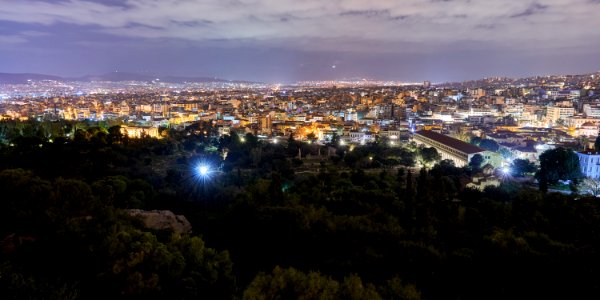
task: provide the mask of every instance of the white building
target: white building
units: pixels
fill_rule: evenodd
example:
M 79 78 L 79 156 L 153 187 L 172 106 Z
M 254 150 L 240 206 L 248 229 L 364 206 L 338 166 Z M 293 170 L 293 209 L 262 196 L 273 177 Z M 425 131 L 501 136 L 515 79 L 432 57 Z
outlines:
M 597 124 L 590 122 L 586 122 L 579 127 L 576 132 L 576 135 L 579 136 L 595 137 L 598 136 L 599 132 L 599 128 Z
M 592 150 L 585 152 L 576 152 L 579 158 L 579 162 L 582 174 L 586 177 L 596 179 L 600 179 L 600 154 L 597 150 L 591 151 Z
M 570 127 L 577 128 L 575 129 L 579 128 L 584 124 L 589 122 L 594 123 L 600 123 L 600 118 L 588 117 L 576 116 L 572 116 L 566 120 L 566 125 Z
M 555 124 L 560 119 L 562 119 L 566 121 L 567 119 L 575 114 L 575 110 L 573 107 L 555 106 L 548 106 L 547 109 L 546 117 L 548 122 Z
M 584 104 L 583 107 L 583 111 L 586 116 L 589 117 L 597 118 L 600 117 L 600 106 L 596 105 Z

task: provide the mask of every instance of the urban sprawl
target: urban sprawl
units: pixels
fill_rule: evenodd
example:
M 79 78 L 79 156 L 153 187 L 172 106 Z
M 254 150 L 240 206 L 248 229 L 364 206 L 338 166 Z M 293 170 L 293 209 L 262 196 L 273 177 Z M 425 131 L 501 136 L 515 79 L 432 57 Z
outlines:
M 459 167 L 467 165 L 474 155 L 480 154 L 493 173 L 509 166 L 511 161 L 518 158 L 537 163 L 542 152 L 559 146 L 577 151 L 583 176 L 600 179 L 600 153 L 593 149 L 600 127 L 600 73 L 582 75 L 533 77 L 521 79 L 493 78 L 457 83 L 432 84 L 428 81 L 416 84 L 362 80 L 348 81 L 314 81 L 288 85 L 225 82 L 176 84 L 162 82 L 159 78 L 150 82 L 65 82 L 49 80 L 0 85 L 0 120 L 30 120 L 45 121 L 66 120 L 93 121 L 118 121 L 129 138 L 149 137 L 162 138 L 161 128 L 182 129 L 199 122 L 209 122 L 217 128 L 218 135 L 228 135 L 235 131 L 238 135 L 250 133 L 274 143 L 292 138 L 309 143 L 325 144 L 334 140 L 350 150 L 362 144 L 385 141 L 390 147 L 399 147 L 412 142 L 436 148 L 442 159 L 452 160 Z M 480 188 L 498 181 L 482 181 L 473 183 Z M 482 140 L 491 141 L 492 146 L 477 145 Z

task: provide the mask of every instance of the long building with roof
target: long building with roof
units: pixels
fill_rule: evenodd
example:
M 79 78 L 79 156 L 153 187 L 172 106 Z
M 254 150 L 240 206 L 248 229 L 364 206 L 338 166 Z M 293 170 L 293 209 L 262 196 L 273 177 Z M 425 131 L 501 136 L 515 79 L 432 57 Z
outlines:
M 493 153 L 479 147 L 437 132 L 425 130 L 421 130 L 416 132 L 413 136 L 413 139 L 417 144 L 435 148 L 441 156 L 442 160 L 447 159 L 452 160 L 457 167 L 462 167 L 468 165 L 472 157 L 477 154 L 481 154 L 486 162 L 491 162 L 493 159 Z

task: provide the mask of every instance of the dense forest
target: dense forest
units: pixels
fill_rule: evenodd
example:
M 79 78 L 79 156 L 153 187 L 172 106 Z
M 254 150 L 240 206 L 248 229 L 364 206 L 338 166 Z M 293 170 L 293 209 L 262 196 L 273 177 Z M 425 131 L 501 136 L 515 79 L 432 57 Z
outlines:
M 597 299 L 600 293 L 600 202 L 594 197 L 544 192 L 507 180 L 500 186 L 481 191 L 463 188 L 479 166 L 457 168 L 449 161 L 442 161 L 429 168 L 415 168 L 437 159 L 435 153 L 407 143 L 400 147 L 390 147 L 384 140 L 350 149 L 332 141 L 327 145 L 308 144 L 285 136 L 285 143 L 271 143 L 251 135 L 218 137 L 210 123 L 200 123 L 182 130 L 162 129 L 164 139 L 130 139 L 122 135 L 117 125 L 58 122 L 2 122 L 0 126 L 0 294 L 3 299 L 323 299 L 471 299 L 544 298 Z M 192 224 L 192 234 L 145 228 L 141 221 L 127 214 L 126 209 L 167 210 L 186 217 Z M 212 167 L 210 176 L 199 178 L 197 168 L 199 163 Z

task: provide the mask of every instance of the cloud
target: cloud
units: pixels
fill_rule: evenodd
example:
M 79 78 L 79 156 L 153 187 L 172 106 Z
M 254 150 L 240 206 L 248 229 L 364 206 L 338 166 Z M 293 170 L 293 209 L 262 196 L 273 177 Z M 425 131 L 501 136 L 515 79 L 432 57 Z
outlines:
M 457 0 L 451 1 L 433 0 L 375 1 L 353 0 L 165 0 L 45 0 L 0 0 L 0 21 L 48 26 L 63 23 L 84 27 L 88 30 L 119 36 L 152 39 L 178 39 L 197 42 L 223 41 L 228 42 L 293 47 L 304 46 L 320 49 L 356 51 L 397 51 L 409 49 L 419 49 L 419 45 L 433 47 L 463 43 L 481 43 L 497 47 L 519 48 L 554 47 L 564 43 L 577 44 L 589 44 L 591 40 L 600 40 L 598 10 L 600 6 L 597 0 L 540 0 L 535 2 L 508 0 Z M 380 45 L 376 50 L 368 45 Z
M 21 44 L 27 42 L 27 39 L 22 36 L 18 35 L 0 35 L 0 44 Z
M 548 7 L 547 5 L 543 5 L 539 3 L 533 3 L 528 7 L 524 10 L 525 11 L 509 16 L 512 18 L 517 18 L 530 16 L 536 14 L 541 13 L 547 9 Z

